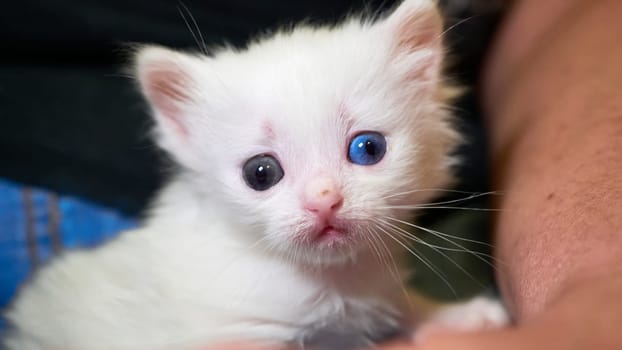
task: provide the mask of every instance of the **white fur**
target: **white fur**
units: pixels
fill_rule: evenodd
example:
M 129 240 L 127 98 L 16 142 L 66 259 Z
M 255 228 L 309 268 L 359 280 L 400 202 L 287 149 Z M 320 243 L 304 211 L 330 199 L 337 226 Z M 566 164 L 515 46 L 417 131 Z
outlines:
M 496 328 L 505 325 L 509 324 L 510 320 L 507 310 L 498 300 L 488 297 L 479 296 L 467 301 L 459 304 L 449 305 L 439 308 L 427 319 L 425 323 L 414 332 L 414 340 L 417 342 L 424 342 L 429 336 L 446 332 L 464 332 Z
M 68 253 L 38 273 L 34 281 L 23 290 L 8 316 L 16 328 L 7 341 L 8 349 L 149 349 L 190 348 L 221 340 L 256 339 L 278 342 L 303 342 L 325 329 L 371 337 L 392 328 L 408 327 L 412 321 L 399 281 L 380 264 L 367 244 L 373 219 L 389 215 L 408 220 L 406 213 L 383 208 L 392 204 L 417 204 L 430 198 L 434 191 L 408 191 L 444 187 L 450 179 L 450 153 L 459 137 L 450 126 L 440 73 L 443 52 L 439 37 L 441 24 L 432 0 L 407 0 L 390 16 L 374 23 L 351 20 L 333 29 L 301 27 L 254 43 L 246 50 L 222 49 L 211 57 L 179 53 L 156 47 L 144 47 L 137 56 L 137 78 L 153 107 L 158 141 L 182 167 L 155 203 L 150 217 L 140 229 L 124 233 L 118 239 L 96 250 Z M 337 179 L 345 201 L 339 215 L 352 224 L 348 243 L 338 247 L 305 244 L 303 235 L 313 228 L 313 219 L 300 205 L 300 196 L 309 180 L 320 175 Z M 247 187 L 241 175 L 243 161 L 261 152 L 275 155 L 286 173 L 282 181 L 268 191 L 258 192 Z M 386 135 L 388 147 L 384 160 L 366 168 L 347 162 L 347 142 L 357 131 L 376 130 Z M 385 236 L 384 243 L 392 250 L 395 242 Z

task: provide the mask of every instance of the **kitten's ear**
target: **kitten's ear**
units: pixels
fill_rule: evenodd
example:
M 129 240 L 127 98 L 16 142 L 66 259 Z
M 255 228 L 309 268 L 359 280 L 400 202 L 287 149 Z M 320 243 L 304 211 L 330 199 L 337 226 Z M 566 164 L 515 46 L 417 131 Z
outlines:
M 153 108 L 159 123 L 163 123 L 164 128 L 173 128 L 176 133 L 187 134 L 189 125 L 185 115 L 189 106 L 197 102 L 198 94 L 198 89 L 193 67 L 197 65 L 198 58 L 161 47 L 153 46 L 147 46 L 137 51 L 135 62 L 135 71 L 143 93 Z
M 188 145 L 191 141 L 192 127 L 199 122 L 200 114 L 201 97 L 197 75 L 203 60 L 199 57 L 156 46 L 145 46 L 136 51 L 134 65 L 134 71 L 142 92 L 148 101 L 152 108 L 157 128 L 159 144 L 175 156 L 183 163 L 188 157 Z
M 443 57 L 442 34 L 443 22 L 435 0 L 405 0 L 384 20 L 383 29 L 390 37 L 391 45 L 390 54 L 392 59 L 398 60 L 402 64 L 408 65 L 408 79 L 435 79 L 439 76 Z

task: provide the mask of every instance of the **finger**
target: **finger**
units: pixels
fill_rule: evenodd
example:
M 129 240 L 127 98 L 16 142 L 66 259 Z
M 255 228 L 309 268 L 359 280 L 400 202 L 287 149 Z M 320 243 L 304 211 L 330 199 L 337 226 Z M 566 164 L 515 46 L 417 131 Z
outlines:
M 412 343 L 401 341 L 399 342 L 393 342 L 385 344 L 381 345 L 383 346 L 376 347 L 373 349 L 380 350 L 417 350 L 419 349 L 418 345 L 417 347 Z
M 513 332 L 502 330 L 504 331 L 496 331 L 472 333 L 457 333 L 443 332 L 426 336 L 424 340 L 413 343 L 403 341 L 384 344 L 377 350 L 474 350 L 510 350 L 527 349 L 522 341 Z
M 406 349 L 415 350 L 454 350 L 458 349 L 463 350 L 523 350 L 528 349 L 532 350 L 541 349 L 544 344 L 539 343 L 539 338 L 537 334 L 530 334 L 512 329 L 504 329 L 502 330 L 469 333 L 439 334 L 431 335 L 422 342 L 410 348 L 395 349 L 398 350 Z

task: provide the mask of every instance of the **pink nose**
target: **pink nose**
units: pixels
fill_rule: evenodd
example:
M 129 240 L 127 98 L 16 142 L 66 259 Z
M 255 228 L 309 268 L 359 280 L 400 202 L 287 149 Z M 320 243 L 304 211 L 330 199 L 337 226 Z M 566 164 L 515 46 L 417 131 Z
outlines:
M 334 180 L 326 177 L 319 177 L 311 180 L 306 186 L 304 195 L 303 204 L 305 209 L 323 218 L 325 218 L 333 214 L 340 209 L 343 203 L 343 198 Z

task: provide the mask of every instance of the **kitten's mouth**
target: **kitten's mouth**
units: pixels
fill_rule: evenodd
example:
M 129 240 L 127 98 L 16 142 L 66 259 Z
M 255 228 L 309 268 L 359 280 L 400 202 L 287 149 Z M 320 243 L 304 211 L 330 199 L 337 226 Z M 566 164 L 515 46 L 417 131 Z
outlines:
M 345 220 L 333 219 L 335 220 L 326 220 L 323 222 L 316 222 L 315 225 L 304 230 L 299 231 L 298 234 L 293 237 L 293 239 L 297 244 L 301 244 L 310 248 L 313 247 L 322 249 L 329 248 L 329 250 L 336 249 L 342 250 L 349 247 L 352 248 L 355 243 L 352 224 Z
M 344 228 L 331 225 L 326 225 L 318 230 L 313 237 L 312 240 L 315 243 L 332 245 L 337 244 L 342 244 L 349 240 L 348 234 L 346 229 Z
M 342 230 L 335 227 L 331 225 L 328 225 L 321 230 L 317 236 L 316 239 L 322 240 L 323 239 L 330 239 L 342 237 L 345 237 L 345 232 Z

